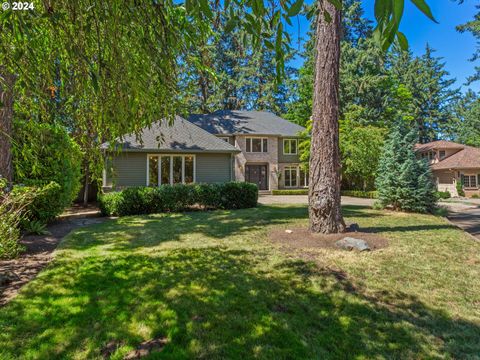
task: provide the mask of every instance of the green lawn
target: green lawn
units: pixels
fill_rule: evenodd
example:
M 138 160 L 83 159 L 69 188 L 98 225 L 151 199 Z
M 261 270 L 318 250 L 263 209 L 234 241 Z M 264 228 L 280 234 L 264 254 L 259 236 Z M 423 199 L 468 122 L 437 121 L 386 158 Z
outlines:
M 263 206 L 256 209 L 129 217 L 81 229 L 67 237 L 56 254 L 56 260 L 22 291 L 16 299 L 0 310 L 0 359 L 90 359 L 101 358 L 102 349 L 112 340 L 122 344 L 111 358 L 120 359 L 144 340 L 165 337 L 169 340 L 163 351 L 151 354 L 150 358 L 260 359 L 401 358 L 480 358 L 480 245 L 439 217 L 388 213 L 357 207 L 345 207 L 344 212 L 349 221 L 358 222 L 361 227 L 379 231 L 389 240 L 390 246 L 379 251 L 359 254 L 330 249 L 306 249 L 311 262 L 305 262 L 301 253 L 289 255 L 267 240 L 267 232 L 271 226 L 286 227 L 307 226 L 307 210 L 301 206 Z

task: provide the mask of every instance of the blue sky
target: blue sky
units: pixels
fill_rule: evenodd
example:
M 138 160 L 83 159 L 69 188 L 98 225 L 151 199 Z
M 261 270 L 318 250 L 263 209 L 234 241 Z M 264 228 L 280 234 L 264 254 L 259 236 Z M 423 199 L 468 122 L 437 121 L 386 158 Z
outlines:
M 411 2 L 407 0 L 404 15 L 400 30 L 406 34 L 411 48 L 415 55 L 420 55 L 424 52 L 427 42 L 436 51 L 435 56 L 442 57 L 446 68 L 450 73 L 451 77 L 457 79 L 456 85 L 464 91 L 468 88 L 464 84 L 467 77 L 473 74 L 475 64 L 469 61 L 475 49 L 476 41 L 470 33 L 460 33 L 456 31 L 455 27 L 473 19 L 476 12 L 475 5 L 480 3 L 476 0 L 467 0 L 461 5 L 451 0 L 428 0 L 433 13 L 439 24 L 432 22 L 419 11 Z M 292 29 L 292 35 L 296 38 L 300 34 L 303 38 L 308 28 L 308 21 L 303 18 Z M 373 20 L 374 0 L 363 0 L 362 3 L 367 17 Z M 480 82 L 469 85 L 473 90 L 480 91 Z M 298 59 L 291 64 L 296 67 L 301 66 L 301 60 Z

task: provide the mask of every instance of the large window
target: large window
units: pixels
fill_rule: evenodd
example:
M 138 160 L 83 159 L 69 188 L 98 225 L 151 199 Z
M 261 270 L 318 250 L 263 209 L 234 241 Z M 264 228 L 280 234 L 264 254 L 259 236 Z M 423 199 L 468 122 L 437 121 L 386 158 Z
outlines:
M 303 170 L 300 166 L 286 166 L 284 172 L 284 183 L 285 187 L 308 187 L 308 182 L 309 178 L 308 171 Z
M 192 183 L 195 181 L 195 155 L 148 155 L 148 172 L 147 186 L 158 186 L 163 184 Z
M 463 182 L 464 188 L 476 188 L 477 186 L 477 175 L 463 175 L 462 178 L 463 178 Z
M 246 138 L 246 152 L 249 153 L 266 153 L 268 150 L 268 139 L 266 138 Z
M 297 149 L 298 142 L 297 144 L 297 139 L 284 139 L 283 142 L 283 154 L 286 155 L 297 155 L 298 152 Z
M 285 174 L 285 187 L 297 187 L 297 167 L 286 167 L 284 172 Z

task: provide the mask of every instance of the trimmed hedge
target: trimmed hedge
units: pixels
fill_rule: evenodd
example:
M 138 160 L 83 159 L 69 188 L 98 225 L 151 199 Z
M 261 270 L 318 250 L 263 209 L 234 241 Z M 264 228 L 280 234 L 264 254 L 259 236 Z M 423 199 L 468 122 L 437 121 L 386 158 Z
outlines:
M 132 187 L 118 192 L 114 192 L 103 194 L 99 197 L 99 204 L 102 214 L 109 216 L 121 216 L 147 214 L 166 212 L 178 212 L 190 209 L 195 205 L 201 206 L 205 209 L 236 209 L 256 207 L 258 198 L 258 189 L 256 185 L 244 182 L 229 182 L 220 184 L 186 184 L 164 185 L 157 187 Z
M 340 192 L 342 196 L 346 196 L 364 198 L 370 198 L 372 199 L 377 198 L 377 192 L 375 191 L 371 191 L 349 190 L 344 190 Z M 272 191 L 272 195 L 308 195 L 308 189 L 293 189 L 289 190 L 274 190 Z
M 272 195 L 308 195 L 308 189 L 291 189 L 289 190 L 272 190 Z
M 352 190 L 344 190 L 340 192 L 342 196 L 348 196 L 352 197 L 365 198 L 375 199 L 379 196 L 378 195 L 377 191 L 372 191 Z

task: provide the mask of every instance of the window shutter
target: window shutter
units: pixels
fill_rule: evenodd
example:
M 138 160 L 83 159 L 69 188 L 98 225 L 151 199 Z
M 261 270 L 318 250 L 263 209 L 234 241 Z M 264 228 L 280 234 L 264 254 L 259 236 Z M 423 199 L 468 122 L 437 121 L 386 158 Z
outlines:
M 465 175 L 461 174 L 461 184 L 463 187 L 464 183 L 464 176 Z

